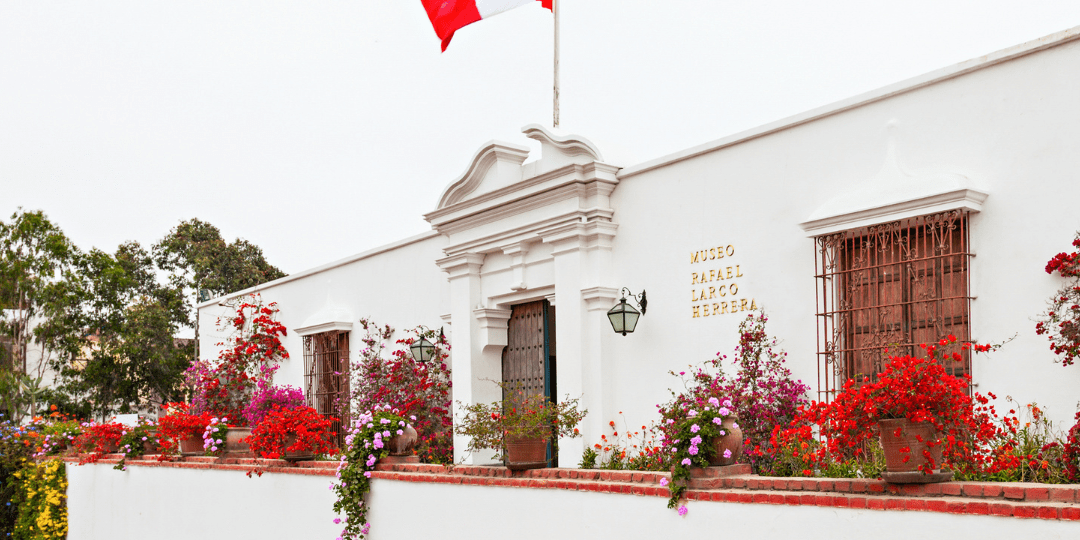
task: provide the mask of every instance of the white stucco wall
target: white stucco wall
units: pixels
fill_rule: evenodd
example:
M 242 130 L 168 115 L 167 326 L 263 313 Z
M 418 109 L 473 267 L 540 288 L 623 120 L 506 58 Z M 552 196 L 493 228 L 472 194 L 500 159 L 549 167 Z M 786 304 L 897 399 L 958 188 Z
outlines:
M 740 294 L 754 298 L 770 313 L 770 334 L 781 338 L 795 376 L 814 385 L 817 375 L 814 311 L 814 245 L 798 225 L 836 194 L 850 192 L 874 176 L 886 159 L 886 124 L 895 120 L 896 148 L 901 165 L 912 175 L 944 172 L 964 175 L 984 186 L 989 195 L 981 212 L 971 219 L 972 270 L 972 338 L 984 343 L 1017 338 L 993 355 L 976 355 L 972 368 L 977 391 L 1012 396 L 1022 403 L 1037 401 L 1065 429 L 1076 410 L 1080 370 L 1055 364 L 1045 337 L 1035 335 L 1033 319 L 1064 280 L 1044 273 L 1045 261 L 1068 248 L 1080 222 L 1074 203 L 1080 199 L 1080 131 L 1075 128 L 1080 112 L 1080 42 L 1074 41 L 983 69 L 644 172 L 623 178 L 611 198 L 619 228 L 614 244 L 616 282 L 631 288 L 649 290 L 649 309 L 634 336 L 612 336 L 605 344 L 619 369 L 615 385 L 619 408 L 634 418 L 649 418 L 655 404 L 669 396 L 663 389 L 678 382 L 663 374 L 734 349 L 739 316 L 690 317 L 691 272 L 709 265 L 689 265 L 690 252 L 732 243 L 737 256 L 723 261 L 741 265 Z
M 112 465 L 100 464 L 76 466 L 68 464 L 68 487 L 69 540 L 111 539 L 116 540 L 168 539 L 189 540 L 193 538 L 332 539 L 339 535 L 341 528 L 332 522 L 336 516 L 332 510 L 335 499 L 329 488 L 331 477 L 290 474 L 270 474 L 249 478 L 241 471 L 231 471 L 130 466 L 124 471 L 112 470 Z
M 471 540 L 577 538 L 796 538 L 832 540 L 879 538 L 883 540 L 921 537 L 989 540 L 1022 538 L 1075 539 L 1079 526 L 1076 522 L 920 512 L 863 510 L 804 506 L 689 501 L 685 518 L 666 508 L 665 498 L 577 491 L 403 482 L 374 479 L 369 500 L 370 540 L 428 538 Z M 331 539 L 338 537 L 341 527 L 332 523 L 334 496 L 328 488 L 330 477 L 270 473 L 248 479 L 242 471 L 231 471 L 129 466 L 126 472 L 112 470 L 110 465 L 68 466 L 69 539 L 74 540 L 112 539 L 118 540 L 214 538 Z
M 829 540 L 940 538 L 989 540 L 1023 538 L 1058 539 L 1076 538 L 1080 526 L 1073 522 L 900 511 L 883 511 L 784 505 L 690 502 L 684 518 L 667 508 L 664 498 L 589 492 L 400 482 L 375 479 L 372 484 L 370 517 L 372 540 L 400 538 L 466 538 L 478 540 L 496 540 L 510 537 L 523 540 L 598 538 L 608 539 L 691 538 L 749 538 Z

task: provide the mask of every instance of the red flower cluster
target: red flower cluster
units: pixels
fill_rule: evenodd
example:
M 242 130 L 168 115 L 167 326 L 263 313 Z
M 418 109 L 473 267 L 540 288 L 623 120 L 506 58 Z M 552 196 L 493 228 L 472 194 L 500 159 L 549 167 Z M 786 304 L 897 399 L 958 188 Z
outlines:
M 200 437 L 213 416 L 209 412 L 201 415 L 190 414 L 188 403 L 167 403 L 161 407 L 166 410 L 167 414 L 159 417 L 158 424 L 159 441 L 162 457 L 171 454 L 178 449 L 179 441 L 193 437 Z
M 217 363 L 213 365 L 203 361 L 196 362 L 188 371 L 188 379 L 195 392 L 192 401 L 195 412 L 237 419 L 243 418 L 242 412 L 249 400 L 258 380 L 270 380 L 280 361 L 290 357 L 280 339 L 288 334 L 284 325 L 275 320 L 278 309 L 275 302 L 263 306 L 260 296 L 256 294 L 237 306 L 235 314 L 228 318 L 227 325 L 235 330 L 229 341 L 230 346 L 221 352 Z
M 94 463 L 105 453 L 116 450 L 126 430 L 124 425 L 117 423 L 111 423 L 101 424 L 93 423 L 84 426 L 84 431 L 73 440 L 73 445 L 79 450 L 88 454 L 79 463 Z
M 959 352 L 944 353 L 938 348 L 956 344 L 956 336 L 950 336 L 935 345 L 921 345 L 927 355 L 924 359 L 908 355 L 891 357 L 890 362 L 875 383 L 866 378 L 861 385 L 850 379 L 831 403 L 814 402 L 802 409 L 790 428 L 774 429 L 772 440 L 774 451 L 780 452 L 793 443 L 810 446 L 810 425 L 817 424 L 824 442 L 814 453 L 799 453 L 807 469 L 830 456 L 860 459 L 878 435 L 878 419 L 905 418 L 914 422 L 928 422 L 938 430 L 941 438 L 927 442 L 928 446 L 944 445 L 944 463 L 961 473 L 985 466 L 985 450 L 998 432 L 992 421 L 993 408 L 987 406 L 989 399 L 978 394 L 968 396 L 969 376 L 958 377 L 948 374 L 942 362 L 963 358 Z M 924 451 L 925 463 L 920 463 L 919 469 L 928 473 L 942 465 L 933 461 L 928 451 Z M 962 344 L 961 349 L 990 350 L 989 346 Z
M 1076 277 L 1080 276 L 1080 251 L 1071 253 L 1060 253 L 1053 257 L 1047 264 L 1045 268 L 1046 273 L 1051 274 L 1057 270 L 1063 277 Z M 1080 248 L 1080 236 L 1071 242 L 1074 247 Z
M 287 453 L 298 453 L 309 452 L 317 454 L 329 454 L 333 448 L 332 440 L 336 433 L 331 432 L 332 421 L 319 414 L 316 410 L 310 407 L 284 408 L 276 406 L 266 416 L 262 422 L 252 430 L 252 434 L 243 440 L 251 446 L 252 451 L 267 459 L 279 459 L 285 457 Z
M 1050 350 L 1060 357 L 1064 366 L 1072 365 L 1080 356 L 1080 250 L 1069 253 L 1059 253 L 1048 262 L 1045 269 L 1048 274 L 1058 272 L 1063 278 L 1072 278 L 1071 282 L 1065 284 L 1048 302 L 1049 308 L 1040 318 L 1036 325 L 1036 334 L 1046 335 L 1050 343 Z M 1071 244 L 1080 249 L 1080 232 Z

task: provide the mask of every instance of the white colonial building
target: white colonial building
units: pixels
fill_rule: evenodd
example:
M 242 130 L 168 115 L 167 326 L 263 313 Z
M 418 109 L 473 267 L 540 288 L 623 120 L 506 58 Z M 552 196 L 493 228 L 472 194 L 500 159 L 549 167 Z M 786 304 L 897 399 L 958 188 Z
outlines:
M 1034 320 L 1062 280 L 1043 271 L 1047 259 L 1067 248 L 1080 224 L 1080 28 L 1075 28 L 647 162 L 613 160 L 585 136 L 562 134 L 533 123 L 522 134 L 541 143 L 539 155 L 518 141 L 483 144 L 426 215 L 433 231 L 259 286 L 264 300 L 278 302 L 292 357 L 279 373 L 279 383 L 303 385 L 305 340 L 310 358 L 333 348 L 358 357 L 361 316 L 400 328 L 443 327 L 452 344 L 454 398 L 465 403 L 498 400 L 499 388 L 484 379 L 521 381 L 556 396 L 580 396 L 589 411 L 581 438 L 561 444 L 560 466 L 572 466 L 621 410 L 629 426 L 648 424 L 677 381 L 666 374 L 734 349 L 738 323 L 755 307 L 770 315 L 769 330 L 789 353 L 788 367 L 822 399 L 842 378 L 878 369 L 885 346 L 895 351 L 950 334 L 980 342 L 1009 342 L 993 355 L 967 358 L 956 370 L 970 372 L 977 390 L 1041 404 L 1059 424 L 1072 418 L 1080 398 L 1080 368 L 1057 365 L 1044 337 L 1034 335 Z M 647 290 L 648 306 L 634 333 L 615 334 L 604 314 L 619 301 L 622 287 L 636 294 Z M 224 297 L 200 305 L 203 357 L 215 358 L 215 319 L 224 313 Z

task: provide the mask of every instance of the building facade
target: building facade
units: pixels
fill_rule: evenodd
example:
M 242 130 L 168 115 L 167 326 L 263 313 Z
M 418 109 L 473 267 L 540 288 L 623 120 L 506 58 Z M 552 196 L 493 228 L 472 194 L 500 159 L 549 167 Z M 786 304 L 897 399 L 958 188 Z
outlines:
M 769 333 L 781 339 L 793 374 L 811 387 L 811 398 L 823 399 L 846 378 L 879 370 L 886 347 L 896 353 L 950 334 L 965 340 L 1006 344 L 994 354 L 965 358 L 953 370 L 971 374 L 975 390 L 1040 404 L 1060 426 L 1076 412 L 1080 370 L 1057 365 L 1044 337 L 1034 334 L 1034 319 L 1063 281 L 1044 272 L 1045 261 L 1067 247 L 1080 226 L 1080 99 L 1080 28 L 1075 28 L 645 163 L 617 163 L 584 136 L 558 133 L 535 124 L 523 127 L 523 135 L 540 142 L 539 156 L 520 143 L 493 141 L 482 146 L 426 215 L 433 231 L 257 287 L 264 300 L 278 302 L 292 358 L 283 365 L 277 383 L 304 385 L 306 352 L 357 359 L 362 316 L 399 327 L 443 327 L 451 343 L 454 398 L 465 403 L 495 401 L 501 392 L 491 381 L 517 381 L 559 396 L 580 396 L 589 413 L 582 427 L 584 437 L 561 443 L 560 466 L 573 466 L 610 420 L 635 427 L 656 420 L 655 409 L 680 382 L 667 374 L 734 350 L 739 322 L 757 308 L 769 314 Z M 648 308 L 632 335 L 615 334 L 604 314 L 619 301 L 624 287 L 634 294 L 647 290 Z M 221 336 L 213 324 L 226 310 L 224 297 L 200 305 L 203 357 L 212 359 Z M 489 456 L 464 456 L 465 440 L 455 440 L 456 458 L 483 463 Z

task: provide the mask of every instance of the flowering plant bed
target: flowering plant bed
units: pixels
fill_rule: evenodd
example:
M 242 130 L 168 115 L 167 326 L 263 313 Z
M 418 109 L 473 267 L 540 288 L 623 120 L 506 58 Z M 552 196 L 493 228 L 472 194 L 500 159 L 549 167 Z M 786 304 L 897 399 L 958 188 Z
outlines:
M 58 453 L 63 450 L 74 444 L 75 439 L 82 433 L 83 429 L 80 423 L 76 420 L 72 419 L 68 419 L 63 415 L 57 415 L 51 422 L 45 423 L 41 431 L 45 438 L 39 453 L 43 455 Z
M 587 413 L 587 410 L 578 410 L 579 400 L 567 398 L 564 402 L 553 403 L 540 394 L 527 394 L 518 388 L 504 388 L 507 399 L 487 404 L 480 403 L 462 406 L 465 416 L 456 428 L 456 433 L 470 437 L 467 451 L 476 452 L 486 449 L 495 449 L 505 458 L 507 444 L 509 440 L 558 438 L 567 437 L 572 438 L 581 436 L 577 426 Z
M 388 325 L 379 325 L 365 317 L 359 321 L 365 331 L 359 359 L 351 364 L 349 385 L 352 404 L 359 410 L 369 410 L 386 405 L 398 410 L 400 415 L 408 418 L 419 435 L 415 446 L 418 456 L 426 462 L 450 464 L 453 460 L 453 420 L 451 414 L 452 394 L 451 373 L 448 364 L 450 345 L 442 334 L 421 326 L 410 331 L 412 336 L 394 340 L 395 330 Z M 424 363 L 414 358 L 409 347 L 418 339 L 428 339 L 435 347 L 434 356 Z M 388 357 L 382 353 L 392 344 L 397 346 Z
M 293 454 L 309 453 L 314 454 L 326 454 L 332 452 L 332 441 L 335 434 L 331 431 L 332 421 L 324 417 L 311 407 L 284 408 L 276 405 L 252 431 L 251 435 L 244 440 L 250 445 L 252 453 L 268 459 L 287 459 Z
M 17 516 L 12 537 L 22 539 L 61 540 L 67 538 L 68 520 L 66 498 L 68 484 L 64 464 L 59 458 L 37 463 L 32 461 L 13 475 L 18 485 L 13 501 L 17 508 Z
M 136 458 L 158 448 L 158 427 L 152 422 L 141 422 L 136 426 L 127 428 L 118 442 L 118 450 L 123 456 L 114 468 L 118 470 L 125 470 L 126 459 Z
M 195 437 L 201 437 L 210 421 L 212 416 L 207 413 L 196 415 L 188 412 L 189 406 L 183 403 L 170 403 L 164 406 L 167 414 L 158 418 L 159 442 L 163 456 L 180 452 L 180 442 Z
M 187 382 L 192 391 L 191 412 L 198 414 L 207 413 L 239 419 L 260 381 L 265 384 L 272 379 L 280 361 L 290 358 L 280 339 L 287 335 L 286 327 L 276 320 L 278 309 L 275 303 L 264 305 L 259 294 L 252 294 L 241 299 L 234 314 L 226 318 L 224 326 L 233 332 L 228 341 L 228 346 L 219 355 L 217 362 L 195 361 L 186 373 Z
M 88 461 L 92 462 L 104 454 L 116 451 L 119 447 L 119 443 L 126 430 L 124 425 L 117 423 L 110 423 L 100 424 L 91 422 L 83 424 L 84 431 L 74 441 L 75 447 L 81 451 L 89 453 Z
M 388 455 L 390 451 L 389 440 L 396 434 L 400 436 L 409 425 L 404 418 L 388 406 L 382 406 L 359 415 L 349 428 L 345 440 L 345 447 L 340 459 L 338 470 L 338 481 L 331 485 L 338 497 L 334 505 L 334 512 L 345 514 L 344 527 L 340 538 L 347 540 L 364 538 L 371 528 L 367 521 L 367 506 L 363 499 L 370 490 L 370 480 L 378 460 Z M 335 519 L 335 523 L 341 523 L 339 519 Z

